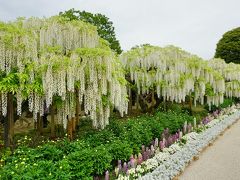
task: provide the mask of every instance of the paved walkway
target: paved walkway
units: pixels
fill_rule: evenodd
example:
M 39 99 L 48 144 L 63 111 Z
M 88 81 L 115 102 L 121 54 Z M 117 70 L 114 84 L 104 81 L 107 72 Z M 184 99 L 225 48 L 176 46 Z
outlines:
M 202 152 L 197 161 L 193 161 L 185 170 L 178 180 L 240 180 L 240 119 L 239 121 L 226 130 L 223 136 L 219 136 L 217 140 L 213 144 L 213 145 L 208 147 L 205 151 Z

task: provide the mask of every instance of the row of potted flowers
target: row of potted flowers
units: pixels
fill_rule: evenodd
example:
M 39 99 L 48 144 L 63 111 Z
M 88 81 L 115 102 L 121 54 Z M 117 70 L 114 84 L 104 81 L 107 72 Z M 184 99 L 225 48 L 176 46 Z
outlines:
M 173 178 L 183 171 L 186 166 L 207 146 L 214 141 L 214 139 L 230 125 L 236 121 L 240 116 L 240 105 L 234 105 L 220 111 L 216 111 L 208 116 L 202 120 L 201 124 L 197 125 L 195 120 L 193 125 L 185 123 L 182 131 L 179 130 L 176 134 L 170 135 L 168 129 L 165 129 L 161 137 L 161 140 L 156 139 L 152 142 L 150 147 L 142 146 L 142 152 L 137 155 L 131 157 L 129 163 L 119 161 L 117 166 L 115 172 L 119 180 L 140 179 L 144 180 L 153 179 L 171 179 Z M 106 172 L 106 179 L 108 179 L 108 172 Z

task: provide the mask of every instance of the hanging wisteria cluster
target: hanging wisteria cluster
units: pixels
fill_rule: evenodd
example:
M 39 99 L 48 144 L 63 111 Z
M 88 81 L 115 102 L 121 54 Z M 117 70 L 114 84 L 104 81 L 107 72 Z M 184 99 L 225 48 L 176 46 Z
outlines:
M 204 102 L 204 96 L 207 96 L 207 102 L 209 105 L 213 104 L 218 105 L 223 102 L 223 97 L 225 90 L 225 84 L 221 74 L 208 66 L 207 62 L 198 57 L 173 46 L 168 46 L 164 48 L 146 45 L 133 49 L 123 54 L 121 57 L 123 64 L 130 74 L 131 80 L 136 84 L 139 94 L 149 93 L 149 88 L 155 88 L 158 97 L 163 97 L 164 100 L 180 102 L 185 101 L 186 96 L 194 92 L 194 102 L 198 101 L 203 104 Z
M 138 94 L 149 94 L 149 91 L 153 89 L 157 95 L 167 101 L 183 102 L 187 96 L 194 96 L 194 103 L 200 102 L 203 105 L 205 97 L 209 106 L 213 105 L 218 105 L 223 102 L 224 93 L 229 97 L 240 97 L 240 65 L 232 64 L 226 64 L 222 59 L 214 59 L 208 62 L 179 48 L 173 46 L 161 47 L 146 45 L 134 48 L 120 56 L 121 62 L 111 50 L 106 42 L 98 36 L 96 27 L 80 21 L 69 21 L 61 17 L 57 16 L 43 19 L 35 18 L 25 19 L 21 18 L 13 22 L 4 23 L 0 22 L 0 75 L 1 79 L 0 94 L 0 107 L 2 115 L 7 116 L 8 93 L 14 94 L 17 101 L 17 113 L 20 115 L 22 111 L 22 102 L 27 99 L 29 105 L 29 109 L 33 114 L 34 119 L 44 114 L 45 109 L 49 109 L 54 102 L 54 98 L 57 97 L 61 99 L 61 104 L 57 108 L 57 112 L 58 122 L 63 124 L 66 127 L 68 119 L 75 117 L 77 104 L 82 105 L 86 114 L 89 114 L 93 122 L 93 126 L 97 128 L 103 128 L 109 123 L 110 109 L 115 108 L 119 111 L 122 116 L 127 112 L 127 93 L 124 67 L 137 88 Z
M 5 78 L 12 72 L 20 74 L 19 78 L 26 74 L 28 79 L 18 78 L 21 86 L 13 91 L 0 89 L 2 114 L 6 117 L 7 105 L 7 94 L 12 93 L 16 95 L 17 103 L 17 113 L 21 114 L 21 106 L 24 98 L 28 99 L 29 109 L 33 114 L 35 121 L 39 112 L 40 117 L 44 114 L 44 109 L 48 109 L 53 103 L 53 98 L 56 96 L 61 98 L 62 103 L 57 109 L 58 122 L 63 124 L 66 129 L 68 119 L 76 116 L 76 106 L 77 102 L 84 105 L 84 110 L 86 114 L 90 114 L 95 128 L 103 128 L 107 125 L 111 107 L 116 107 L 122 116 L 127 110 L 127 93 L 123 70 L 115 55 L 101 38 L 100 40 L 95 27 L 80 21 L 69 21 L 61 17 L 52 17 L 48 19 L 29 18 L 31 19 L 20 19 L 15 22 L 0 24 L 0 69 Z
M 226 91 L 225 93 L 227 97 L 240 97 L 240 65 L 238 64 L 231 63 L 227 64 L 223 59 L 216 58 L 209 60 L 209 66 L 222 73 L 220 74 L 224 77 L 225 81 Z

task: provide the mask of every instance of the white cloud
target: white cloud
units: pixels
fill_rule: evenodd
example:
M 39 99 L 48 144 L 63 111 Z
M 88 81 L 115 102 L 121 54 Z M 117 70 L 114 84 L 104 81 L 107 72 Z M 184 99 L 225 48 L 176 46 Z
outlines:
M 126 50 L 130 49 L 132 46 L 144 43 L 163 46 L 169 44 L 173 44 L 181 47 L 204 58 L 211 58 L 214 54 L 217 41 L 220 39 L 223 33 L 235 27 L 240 26 L 239 22 L 240 16 L 239 9 L 240 1 L 236 0 L 180 0 L 106 0 L 34 0 L 0 0 L 0 20 L 6 21 L 14 19 L 19 16 L 24 16 L 28 17 L 32 16 L 36 16 L 40 17 L 45 16 L 51 16 L 57 14 L 61 11 L 64 11 L 72 8 L 89 11 L 95 13 L 99 12 L 104 14 L 112 20 L 116 29 L 116 33 L 123 49 Z

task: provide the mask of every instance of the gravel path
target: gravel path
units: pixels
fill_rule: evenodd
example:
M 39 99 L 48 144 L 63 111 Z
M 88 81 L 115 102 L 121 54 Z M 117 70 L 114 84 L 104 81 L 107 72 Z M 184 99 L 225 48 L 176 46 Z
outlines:
M 198 160 L 191 163 L 185 170 L 181 176 L 179 176 L 179 180 L 240 180 L 240 119 L 238 122 L 231 126 L 231 128 L 226 130 L 223 135 L 218 138 L 213 144 L 213 145 L 209 147 L 204 151 L 200 155 Z

